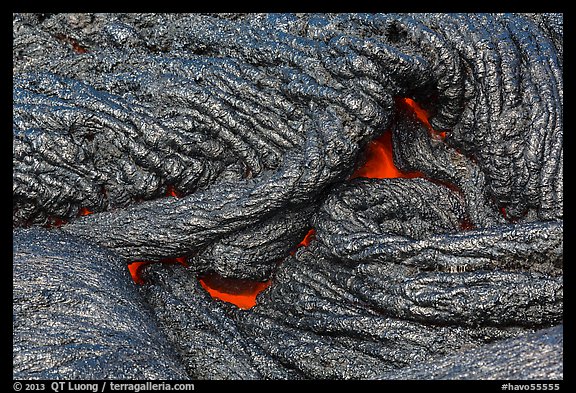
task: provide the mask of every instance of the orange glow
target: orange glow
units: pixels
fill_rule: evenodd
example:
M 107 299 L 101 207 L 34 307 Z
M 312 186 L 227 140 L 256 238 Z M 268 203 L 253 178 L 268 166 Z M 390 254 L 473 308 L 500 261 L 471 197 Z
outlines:
M 181 196 L 181 194 L 177 191 L 173 185 L 168 185 L 166 193 L 167 196 L 171 196 L 173 197 L 180 198 Z
M 393 156 L 392 134 L 389 130 L 368 144 L 366 156 L 366 161 L 363 166 L 357 169 L 351 177 L 351 179 L 358 177 L 371 178 L 408 178 L 423 177 L 422 172 L 402 172 L 394 165 Z
M 142 285 L 145 283 L 140 274 L 140 269 L 144 266 L 151 263 L 155 263 L 156 262 L 144 261 L 135 261 L 128 264 L 128 269 L 134 282 L 137 284 Z M 158 263 L 178 263 L 186 267 L 188 267 L 186 260 L 186 257 L 177 257 L 175 258 L 166 258 L 159 261 Z
M 307 247 L 312 239 L 314 239 L 316 233 L 314 228 L 313 228 L 309 230 L 302 241 L 296 246 L 298 247 Z
M 84 216 L 89 215 L 94 213 L 86 207 L 82 207 L 79 211 L 78 215 L 80 216 Z
M 311 228 L 300 243 L 290 251 L 290 255 L 294 255 L 299 247 L 306 247 L 309 245 L 310 241 L 314 239 L 316 233 L 314 228 Z
M 446 136 L 446 131 L 438 131 L 434 130 L 429 122 L 429 115 L 424 109 L 420 107 L 420 105 L 413 100 L 409 98 L 403 98 L 399 100 L 406 105 L 415 113 L 417 117 L 428 129 L 433 136 L 437 136 L 443 140 Z
M 425 177 L 422 173 L 417 171 L 411 172 L 402 172 L 395 166 L 393 158 L 392 132 L 388 130 L 367 145 L 366 160 L 363 166 L 357 169 L 351 177 L 351 179 L 358 177 L 371 178 L 406 178 Z M 434 138 L 443 140 L 446 136 L 446 131 L 435 131 L 429 122 L 429 114 L 422 108 L 411 98 L 398 98 L 397 104 L 407 106 L 426 127 Z
M 263 282 L 241 279 L 224 278 L 216 274 L 208 274 L 201 277 L 199 281 L 202 287 L 214 298 L 233 304 L 242 309 L 249 309 L 256 305 L 256 298 L 258 294 L 271 285 L 271 280 Z
M 401 101 L 403 102 L 411 108 L 416 115 L 419 120 L 424 123 L 427 127 L 432 128 L 429 122 L 428 117 L 429 119 L 429 114 L 423 109 L 413 100 L 410 98 L 402 98 Z
M 203 288 L 214 298 L 233 304 L 242 309 L 249 309 L 256 305 L 256 299 L 257 295 L 272 284 L 271 280 L 262 282 L 244 279 L 240 279 L 224 278 L 214 273 L 201 276 L 199 281 Z M 297 248 L 308 246 L 310 242 L 315 236 L 316 231 L 312 228 L 307 233 L 301 242 L 290 252 L 291 256 L 295 253 Z
M 142 285 L 144 284 L 144 280 L 140 277 L 139 270 L 144 266 L 150 263 L 151 262 L 134 261 L 136 262 L 129 263 L 128 266 L 129 271 L 133 280 L 136 284 Z

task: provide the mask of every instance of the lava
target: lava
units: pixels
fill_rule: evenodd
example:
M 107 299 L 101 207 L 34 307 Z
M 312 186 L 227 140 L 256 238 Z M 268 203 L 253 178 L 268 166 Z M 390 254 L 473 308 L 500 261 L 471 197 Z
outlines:
M 167 188 L 166 194 L 167 196 L 171 196 L 176 198 L 180 198 L 181 197 L 181 193 L 177 191 L 175 187 L 173 185 L 169 185 Z
M 406 178 L 423 177 L 422 172 L 401 172 L 395 165 L 393 159 L 393 154 L 392 135 L 391 131 L 386 131 L 379 137 L 369 143 L 367 147 L 366 158 L 365 163 L 354 172 L 350 179 L 358 177 L 371 178 Z
M 256 305 L 256 299 L 257 295 L 272 284 L 272 280 L 264 281 L 265 282 L 242 279 L 225 278 L 213 273 L 201 276 L 199 281 L 203 288 L 214 298 L 234 304 L 240 308 L 245 309 L 249 309 Z M 310 242 L 315 236 L 315 229 L 311 228 L 307 233 L 303 239 L 289 254 L 294 255 L 297 249 L 308 246 Z
M 88 215 L 93 214 L 93 211 L 92 211 L 85 207 L 82 207 L 79 211 L 78 215 L 80 216 L 84 216 Z
M 243 279 L 225 278 L 215 273 L 210 273 L 199 276 L 199 282 L 204 289 L 214 298 L 233 304 L 242 309 L 249 309 L 256 305 L 256 299 L 257 295 L 272 284 L 272 280 L 264 281 L 258 281 Z M 134 282 L 140 285 L 146 284 L 140 274 L 141 268 L 153 262 L 145 261 L 135 261 L 128 264 L 128 269 Z M 312 227 L 307 233 L 301 242 L 295 248 L 291 253 L 293 255 L 297 248 L 309 246 L 310 241 L 315 237 L 315 231 Z M 179 263 L 187 267 L 186 257 L 179 257 L 177 258 L 170 258 L 161 260 L 160 263 Z
M 257 295 L 271 284 L 270 280 L 264 282 L 242 279 L 225 278 L 215 273 L 210 273 L 199 276 L 199 282 L 204 289 L 214 298 L 233 304 L 242 309 L 249 309 L 255 305 Z M 143 261 L 136 261 L 128 264 L 128 268 L 133 280 L 136 284 L 143 285 L 145 283 L 140 274 L 140 269 L 153 262 Z M 187 268 L 186 257 L 178 257 L 176 258 L 169 258 L 161 260 L 160 263 L 179 263 Z
M 151 262 L 136 261 L 128 264 L 128 269 L 133 280 L 136 284 L 142 285 L 144 284 L 144 280 L 140 277 L 140 269 L 144 266 Z
M 204 275 L 198 279 L 201 285 L 213 298 L 234 304 L 241 309 L 249 309 L 256 305 L 256 298 L 258 294 L 271 285 L 271 280 L 265 281 L 264 282 L 242 279 L 225 278 L 217 274 L 212 273 Z
M 249 309 L 256 305 L 256 298 L 258 294 L 271 285 L 271 279 L 265 282 L 242 279 L 225 278 L 215 273 L 208 273 L 199 277 L 199 283 L 213 298 L 234 304 L 241 309 Z M 364 164 L 355 171 L 351 178 L 359 177 L 376 178 L 406 178 L 425 177 L 421 172 L 403 172 L 395 166 L 393 158 L 392 132 L 388 130 L 367 145 Z M 433 131 L 428 119 L 428 113 L 421 108 L 416 102 L 408 98 L 398 99 L 398 105 L 407 105 L 430 131 L 431 136 L 444 138 L 446 133 Z M 139 274 L 139 269 L 151 262 L 137 261 L 129 264 L 128 267 L 134 281 L 138 284 L 144 284 Z M 311 228 L 300 243 L 291 250 L 289 254 L 294 255 L 298 248 L 308 246 L 310 242 L 315 236 L 315 229 Z M 168 185 L 165 196 L 180 198 L 181 196 L 174 186 Z M 160 260 L 163 263 L 181 263 L 185 265 L 185 258 L 181 258 Z
M 311 240 L 315 238 L 315 236 L 316 232 L 314 228 L 311 228 L 307 233 L 301 242 L 297 245 L 296 245 L 292 251 L 290 251 L 290 254 L 293 255 L 296 253 L 297 249 L 303 247 L 307 247 L 311 241 Z
M 369 178 L 406 178 L 425 177 L 422 173 L 417 171 L 409 172 L 404 172 L 398 169 L 394 163 L 393 155 L 392 132 L 387 129 L 383 134 L 368 144 L 363 165 L 356 170 L 351 177 L 351 179 L 358 177 Z M 414 113 L 419 120 L 427 127 L 432 137 L 443 140 L 447 134 L 443 131 L 438 131 L 434 130 L 429 122 L 429 114 L 423 109 L 413 100 L 409 98 L 401 98 L 396 101 L 398 106 L 404 106 Z
M 423 109 L 420 105 L 410 98 L 402 98 L 397 101 L 400 105 L 404 105 L 408 107 L 416 116 L 427 128 L 433 137 L 439 138 L 443 140 L 446 136 L 446 131 L 438 131 L 434 129 L 431 125 L 429 121 L 429 116 L 428 112 Z
M 311 228 L 307 233 L 304 238 L 297 246 L 298 247 L 305 247 L 309 245 L 310 243 L 315 237 L 316 232 L 314 228 Z
M 154 262 L 146 261 L 134 261 L 128 264 L 128 269 L 130 273 L 133 280 L 136 284 L 143 285 L 145 282 L 140 275 L 140 270 L 145 266 Z M 185 257 L 178 257 L 174 258 L 167 258 L 163 259 L 158 263 L 178 263 L 186 267 L 188 266 Z
M 432 128 L 429 122 L 429 116 L 428 112 L 424 110 L 421 106 L 412 99 L 410 98 L 404 97 L 399 100 L 399 102 L 404 104 L 408 106 L 416 115 L 419 120 L 427 126 L 427 127 Z

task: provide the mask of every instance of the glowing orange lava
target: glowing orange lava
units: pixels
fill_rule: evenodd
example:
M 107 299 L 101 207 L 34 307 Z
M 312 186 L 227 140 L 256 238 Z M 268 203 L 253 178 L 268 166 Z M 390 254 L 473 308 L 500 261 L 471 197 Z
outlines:
M 311 240 L 315 238 L 316 230 L 313 228 L 309 230 L 302 241 L 296 246 L 299 247 L 304 247 L 308 246 Z
M 401 172 L 395 165 L 393 159 L 393 154 L 392 135 L 391 131 L 386 131 L 379 137 L 368 144 L 366 155 L 366 161 L 361 167 L 357 169 L 351 177 L 351 179 L 358 177 L 371 178 L 406 178 L 423 177 L 422 172 Z
M 182 197 L 181 196 L 181 194 L 177 191 L 173 185 L 169 185 L 167 188 L 166 195 L 178 198 Z
M 424 109 L 420 107 L 420 105 L 410 98 L 400 98 L 400 103 L 407 105 L 416 115 L 417 118 L 425 125 L 432 135 L 440 138 L 441 139 L 445 139 L 446 135 L 446 131 L 438 131 L 434 130 L 429 121 L 429 115 Z
M 139 270 L 144 266 L 151 262 L 146 262 L 136 261 L 128 264 L 128 269 L 134 282 L 137 284 L 142 285 L 144 284 L 144 280 L 140 277 Z
M 202 286 L 213 298 L 234 304 L 242 309 L 249 309 L 256 305 L 256 298 L 258 294 L 267 288 L 272 284 L 271 280 L 261 282 L 252 280 L 224 278 L 216 274 L 208 274 L 201 277 L 199 281 Z M 293 255 L 299 247 L 307 247 L 315 235 L 315 231 L 312 227 L 307 233 L 304 238 L 295 248 L 291 253 Z
M 140 275 L 140 269 L 146 265 L 155 262 L 145 261 L 134 261 L 128 264 L 128 269 L 134 282 L 142 286 L 145 282 Z M 178 263 L 186 267 L 188 267 L 185 257 L 178 257 L 174 258 L 166 258 L 159 261 L 158 263 Z
M 216 274 L 206 274 L 199 279 L 201 286 L 214 298 L 233 304 L 242 309 L 249 309 L 256 305 L 256 298 L 258 294 L 271 285 L 271 280 L 263 282 L 241 279 L 224 278 Z
M 79 211 L 78 215 L 80 216 L 84 216 L 89 215 L 94 213 L 86 207 L 82 207 Z
M 371 178 L 406 178 L 425 177 L 422 173 L 417 171 L 411 172 L 401 172 L 395 165 L 393 159 L 393 153 L 392 134 L 390 130 L 387 130 L 379 137 L 369 143 L 367 147 L 367 151 L 365 156 L 366 160 L 364 164 L 354 172 L 350 179 L 358 177 Z M 398 98 L 396 104 L 407 106 L 427 128 L 432 136 L 443 140 L 447 134 L 443 131 L 437 131 L 433 129 L 429 121 L 429 114 L 423 109 L 411 98 Z
M 256 305 L 256 296 L 272 284 L 271 280 L 262 282 L 244 279 L 225 278 L 215 273 L 202 275 L 199 279 L 201 286 L 214 298 L 233 304 L 242 309 L 249 309 Z M 132 278 L 136 284 L 143 285 L 144 281 L 140 274 L 140 269 L 144 266 L 153 262 L 143 261 L 134 261 L 127 265 Z M 315 231 L 312 227 L 307 233 L 304 238 L 295 248 L 306 247 L 315 236 Z M 187 267 L 186 257 L 172 258 L 162 259 L 159 263 L 179 263 Z M 295 253 L 295 249 L 292 253 L 291 254 Z
M 413 99 L 409 98 L 405 97 L 407 98 L 401 98 L 400 101 L 409 106 L 416 115 L 420 121 L 426 125 L 427 127 L 432 128 L 429 122 L 429 114 L 416 103 Z
M 316 232 L 314 228 L 311 228 L 307 233 L 301 242 L 291 251 L 290 252 L 291 255 L 294 255 L 296 253 L 297 249 L 303 247 L 307 247 L 312 239 L 316 238 L 315 237 Z
M 242 309 L 248 309 L 252 307 L 256 304 L 256 298 L 259 293 L 271 285 L 271 280 L 263 282 L 250 280 L 226 278 L 222 277 L 214 273 L 202 275 L 199 279 L 201 286 L 214 298 L 231 303 Z M 140 269 L 144 266 L 153 262 L 143 261 L 136 261 L 128 264 L 128 268 L 133 280 L 137 284 L 142 285 L 145 283 L 140 274 Z M 187 267 L 184 256 L 179 258 L 163 259 L 159 263 L 179 263 Z

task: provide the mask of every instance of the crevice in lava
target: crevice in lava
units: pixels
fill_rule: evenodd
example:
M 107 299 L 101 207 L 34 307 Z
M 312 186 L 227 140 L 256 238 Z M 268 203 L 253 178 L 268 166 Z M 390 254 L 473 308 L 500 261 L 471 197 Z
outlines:
M 380 179 L 403 178 L 423 178 L 435 184 L 441 185 L 463 196 L 462 190 L 453 183 L 439 179 L 428 177 L 423 173 L 419 171 L 404 171 L 398 168 L 394 161 L 393 136 L 392 130 L 388 129 L 368 144 L 361 163 L 350 177 L 349 180 L 357 178 L 373 178 Z M 429 115 L 417 102 L 410 98 L 405 97 L 395 99 L 396 109 L 402 108 L 415 116 L 421 123 L 425 125 L 432 139 L 439 141 L 443 141 L 446 137 L 446 131 L 438 131 L 433 128 L 429 121 Z M 469 217 L 464 217 L 459 225 L 462 230 L 470 230 L 475 228 Z M 397 115 L 402 116 L 402 111 L 399 111 Z
M 272 279 L 265 281 L 259 281 L 244 279 L 226 278 L 214 272 L 198 274 L 198 280 L 201 285 L 213 298 L 233 304 L 242 309 L 249 309 L 256 305 L 256 299 L 258 295 L 272 284 Z M 141 269 L 153 262 L 143 261 L 135 261 L 128 264 L 129 271 L 134 282 L 139 285 L 145 285 L 146 283 L 141 274 Z M 307 233 L 301 242 L 290 251 L 290 255 L 294 255 L 299 248 L 308 246 L 315 236 L 315 231 L 312 227 Z M 166 263 L 171 264 L 178 263 L 188 268 L 185 257 L 163 259 L 156 263 Z
M 358 177 L 369 178 L 407 178 L 426 177 L 421 171 L 404 171 L 398 168 L 394 162 L 394 158 L 392 138 L 392 130 L 388 129 L 369 143 L 363 155 L 362 164 L 358 167 L 350 178 L 353 179 Z M 398 97 L 394 100 L 397 111 L 397 116 L 403 116 L 403 111 L 399 111 L 400 108 L 414 115 L 428 129 L 431 138 L 442 142 L 446 137 L 446 131 L 438 131 L 433 128 L 429 121 L 429 114 L 417 102 L 410 98 L 406 97 Z M 446 186 L 454 190 L 460 190 L 456 186 L 450 183 L 431 178 L 426 178 L 431 181 L 440 182 Z
M 271 279 L 264 281 L 260 281 L 245 279 L 230 278 L 224 277 L 215 272 L 207 272 L 198 275 L 198 280 L 200 284 L 213 298 L 233 304 L 242 309 L 249 309 L 255 305 L 258 294 L 273 284 Z M 143 268 L 151 263 L 164 263 L 171 264 L 178 263 L 188 268 L 187 257 L 182 256 L 175 258 L 166 258 L 162 259 L 158 262 L 142 261 L 135 261 L 128 263 L 128 269 L 134 282 L 139 285 L 145 285 L 146 283 L 141 274 Z M 302 240 L 288 253 L 293 256 L 299 248 L 308 246 L 310 242 L 315 236 L 315 231 L 312 227 L 306 234 Z M 178 198 L 181 196 L 173 186 L 169 186 L 166 193 L 167 196 Z
M 256 298 L 258 294 L 270 286 L 272 282 L 270 280 L 261 282 L 251 280 L 241 279 L 224 278 L 217 274 L 213 273 L 199 275 L 199 281 L 202 287 L 215 299 L 221 300 L 233 304 L 242 309 L 249 309 L 256 305 Z

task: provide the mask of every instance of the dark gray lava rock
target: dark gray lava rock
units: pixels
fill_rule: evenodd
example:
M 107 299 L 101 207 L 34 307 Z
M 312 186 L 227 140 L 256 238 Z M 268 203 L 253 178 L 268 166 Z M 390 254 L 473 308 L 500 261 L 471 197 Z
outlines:
M 188 377 L 180 361 L 156 324 L 149 308 L 145 305 L 122 260 L 108 250 L 71 236 L 52 231 L 34 228 L 16 230 L 14 234 L 13 285 L 13 378 L 18 379 L 179 379 Z

